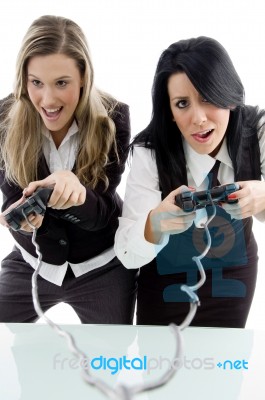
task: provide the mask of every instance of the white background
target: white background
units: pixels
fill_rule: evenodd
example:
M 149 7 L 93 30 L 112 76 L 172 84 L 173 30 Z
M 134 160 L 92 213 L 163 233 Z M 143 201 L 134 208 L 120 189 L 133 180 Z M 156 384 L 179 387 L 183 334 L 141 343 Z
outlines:
M 22 38 L 32 21 L 42 15 L 47 14 L 61 15 L 72 19 L 82 27 L 88 39 L 95 71 L 96 85 L 130 105 L 131 115 L 132 135 L 136 134 L 149 123 L 151 110 L 151 86 L 157 61 L 162 51 L 173 42 L 183 39 L 203 35 L 212 37 L 220 41 L 228 51 L 242 80 L 246 90 L 246 103 L 265 107 L 265 83 L 264 79 L 265 63 L 265 26 L 262 7 L 263 0 L 199 0 L 149 0 L 70 0 L 49 0 L 43 1 L 31 0 L 9 0 L 0 4 L 0 46 L 1 62 L 0 85 L 0 98 L 6 97 L 12 90 L 16 57 Z M 256 222 L 255 227 L 256 236 L 259 243 L 260 257 L 258 283 L 247 326 L 251 328 L 265 328 L 265 320 L 263 308 L 265 304 L 265 297 L 263 289 L 265 282 L 265 272 L 264 225 Z M 48 313 L 58 322 L 79 322 L 69 306 L 61 305 Z M 0 227 L 0 260 L 5 256 L 12 247 L 12 241 L 6 228 Z M 127 170 L 119 189 L 123 197 Z

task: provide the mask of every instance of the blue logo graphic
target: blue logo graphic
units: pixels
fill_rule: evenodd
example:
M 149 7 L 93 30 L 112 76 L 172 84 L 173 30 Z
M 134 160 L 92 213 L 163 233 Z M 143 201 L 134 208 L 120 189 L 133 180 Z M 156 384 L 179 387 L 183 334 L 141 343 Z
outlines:
M 217 207 L 216 216 L 209 226 L 209 229 L 212 241 L 211 248 L 204 258 L 202 262 L 205 272 L 211 270 L 212 276 L 212 297 L 225 298 L 230 297 L 235 298 L 244 298 L 246 295 L 246 285 L 239 279 L 225 277 L 225 270 L 240 266 L 243 268 L 247 266 L 248 261 L 244 233 L 244 226 L 242 220 L 231 220 L 230 215 L 225 212 L 222 208 Z M 185 302 L 189 301 L 188 296 L 181 289 L 182 283 L 192 287 L 198 280 L 198 269 L 192 257 L 200 255 L 205 249 L 207 242 L 206 234 L 204 229 L 198 228 L 193 224 L 190 228 L 181 234 L 171 235 L 168 244 L 157 254 L 156 258 L 157 270 L 159 275 L 175 275 L 176 282 L 165 287 L 163 291 L 163 298 L 165 302 Z M 178 282 L 181 276 L 181 283 Z
M 117 358 L 113 357 L 109 358 L 103 357 L 101 354 L 100 356 L 92 359 L 90 364 L 92 369 L 99 370 L 101 369 L 106 370 L 111 370 L 111 374 L 113 375 L 117 373 L 118 371 L 123 369 L 130 370 L 134 369 L 135 370 L 146 370 L 147 368 L 147 356 L 144 356 L 143 359 L 137 357 L 132 359 L 128 359 L 126 358 L 128 357 L 124 356 Z
M 225 360 L 223 363 L 219 362 L 215 365 L 219 366 L 217 367 L 224 370 L 239 370 L 244 369 L 248 370 L 248 361 L 244 360 L 246 359 L 232 361 L 232 360 L 227 359 L 229 360 Z

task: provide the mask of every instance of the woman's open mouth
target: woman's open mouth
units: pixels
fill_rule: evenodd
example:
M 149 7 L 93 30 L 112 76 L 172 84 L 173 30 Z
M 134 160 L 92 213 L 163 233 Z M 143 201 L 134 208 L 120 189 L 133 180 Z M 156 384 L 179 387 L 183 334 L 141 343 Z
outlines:
M 209 129 L 196 133 L 192 134 L 192 137 L 197 141 L 201 143 L 207 142 L 213 133 L 214 131 L 214 129 Z
M 47 119 L 52 120 L 57 120 L 59 117 L 63 108 L 64 107 L 57 107 L 59 108 L 49 109 L 42 108 L 44 114 Z

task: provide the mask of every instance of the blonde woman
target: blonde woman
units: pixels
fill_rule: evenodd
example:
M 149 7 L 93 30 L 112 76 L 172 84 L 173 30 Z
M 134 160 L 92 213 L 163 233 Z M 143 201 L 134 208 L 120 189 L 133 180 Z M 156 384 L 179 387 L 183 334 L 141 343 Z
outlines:
M 114 237 L 123 204 L 116 190 L 124 170 L 130 136 L 130 126 L 128 106 L 97 90 L 93 82 L 93 68 L 85 36 L 79 26 L 69 19 L 53 16 L 43 16 L 33 22 L 25 36 L 18 56 L 14 93 L 0 102 L 1 144 L 1 162 L 0 181 L 3 198 L 2 213 L 14 206 L 24 196 L 28 197 L 39 187 L 54 187 L 45 215 L 30 215 L 31 223 L 38 228 L 37 238 L 43 257 L 43 263 L 38 282 L 40 301 L 44 312 L 61 301 L 72 306 L 83 323 L 132 323 L 135 298 L 135 282 L 137 271 L 127 271 L 115 256 L 113 249 Z M 9 230 L 16 241 L 13 251 L 3 260 L 0 275 L 0 322 L 34 322 L 37 317 L 31 301 L 31 279 L 37 256 L 31 241 L 32 229 L 25 220 L 18 231 Z

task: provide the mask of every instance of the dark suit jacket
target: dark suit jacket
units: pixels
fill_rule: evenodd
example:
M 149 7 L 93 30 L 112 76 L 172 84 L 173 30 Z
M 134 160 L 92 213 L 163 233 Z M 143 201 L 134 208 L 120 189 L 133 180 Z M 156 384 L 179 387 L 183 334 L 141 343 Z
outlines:
M 94 190 L 87 188 L 86 202 L 80 206 L 70 208 L 66 210 L 54 210 L 51 208 L 47 208 L 42 226 L 38 229 L 37 236 L 37 241 L 43 256 L 43 261 L 57 265 L 61 265 L 66 261 L 77 263 L 85 261 L 98 255 L 113 245 L 115 232 L 118 226 L 118 218 L 121 214 L 122 202 L 119 196 L 116 192 L 116 189 L 121 180 L 122 173 L 124 172 L 128 145 L 130 138 L 130 128 L 129 109 L 127 105 L 119 103 L 112 117 L 116 127 L 116 137 L 119 155 L 121 160 L 119 165 L 115 160 L 113 152 L 110 155 L 110 162 L 106 169 L 109 182 L 109 188 L 105 191 L 104 184 L 100 182 Z M 0 184 L 3 195 L 3 199 L 2 212 L 22 196 L 22 189 L 14 184 L 7 182 L 5 178 L 5 170 L 0 171 Z M 35 248 L 31 242 L 31 234 L 20 231 L 9 230 L 17 242 L 27 251 L 32 255 L 36 256 Z M 39 161 L 38 174 L 38 180 L 43 179 L 50 174 L 44 155 L 42 155 Z M 0 115 L 5 112 L 4 107 L 5 103 L 4 100 L 0 102 Z

